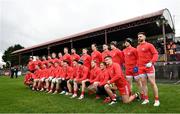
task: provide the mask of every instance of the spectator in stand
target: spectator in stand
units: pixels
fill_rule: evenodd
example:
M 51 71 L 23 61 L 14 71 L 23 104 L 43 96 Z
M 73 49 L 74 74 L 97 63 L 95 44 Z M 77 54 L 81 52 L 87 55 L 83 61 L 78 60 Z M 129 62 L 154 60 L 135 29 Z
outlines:
M 167 49 L 170 59 L 170 61 L 176 61 L 176 55 L 175 57 L 176 51 L 176 45 L 173 41 L 169 41 L 171 42 L 167 45 Z

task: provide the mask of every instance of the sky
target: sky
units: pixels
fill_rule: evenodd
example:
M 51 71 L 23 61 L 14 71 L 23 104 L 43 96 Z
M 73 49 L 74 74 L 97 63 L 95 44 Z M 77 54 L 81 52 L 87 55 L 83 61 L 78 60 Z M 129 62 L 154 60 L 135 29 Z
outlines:
M 6 48 L 15 44 L 20 44 L 25 47 L 31 46 L 52 40 L 84 31 L 94 28 L 128 19 L 145 14 L 160 10 L 165 8 L 169 9 L 175 22 L 176 36 L 180 36 L 180 0 L 0 0 L 0 57 Z

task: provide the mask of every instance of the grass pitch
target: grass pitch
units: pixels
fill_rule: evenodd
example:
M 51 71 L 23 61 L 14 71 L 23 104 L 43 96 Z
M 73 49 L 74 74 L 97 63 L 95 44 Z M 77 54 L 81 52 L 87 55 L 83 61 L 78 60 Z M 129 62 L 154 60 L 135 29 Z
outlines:
M 5 76 L 0 76 L 0 113 L 6 112 L 7 113 L 51 113 L 78 113 L 76 112 L 82 113 L 86 112 L 97 113 L 120 113 L 118 112 L 127 113 L 157 113 L 155 112 L 162 113 L 173 112 L 180 113 L 180 85 L 158 83 L 160 100 L 161 104 L 160 107 L 154 107 L 153 104 L 154 101 L 152 96 L 152 91 L 153 90 L 149 89 L 150 104 L 146 105 L 141 105 L 141 102 L 137 101 L 135 101 L 129 104 L 124 104 L 121 102 L 119 102 L 113 106 L 109 106 L 106 104 L 102 103 L 103 99 L 97 100 L 95 100 L 95 96 L 94 95 L 88 96 L 83 100 L 81 101 L 77 99 L 70 99 L 69 96 L 62 95 L 58 94 L 54 95 L 41 92 L 32 91 L 23 84 L 23 78 L 22 76 L 17 79 L 10 79 L 9 77 Z

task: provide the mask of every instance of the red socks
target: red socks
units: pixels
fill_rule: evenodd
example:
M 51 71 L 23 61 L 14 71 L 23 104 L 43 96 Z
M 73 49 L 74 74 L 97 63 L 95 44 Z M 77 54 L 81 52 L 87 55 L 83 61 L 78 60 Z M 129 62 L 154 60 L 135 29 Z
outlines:
M 155 97 L 155 100 L 159 100 L 159 98 L 157 97 Z
M 144 99 L 147 100 L 149 99 L 148 96 L 144 96 Z

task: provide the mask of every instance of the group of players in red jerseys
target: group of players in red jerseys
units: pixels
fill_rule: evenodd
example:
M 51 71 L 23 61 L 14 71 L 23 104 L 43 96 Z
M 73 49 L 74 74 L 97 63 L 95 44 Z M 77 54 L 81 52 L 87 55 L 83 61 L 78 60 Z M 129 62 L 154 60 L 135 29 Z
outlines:
M 91 55 L 87 54 L 88 50 L 85 48 L 82 49 L 82 55 L 81 57 L 77 54 L 75 48 L 71 49 L 71 56 L 68 52 L 68 48 L 64 48 L 64 55 L 61 53 L 58 54 L 58 58 L 56 58 L 56 54 L 52 52 L 52 59 L 49 55 L 46 61 L 46 57 L 42 57 L 41 61 L 37 56 L 35 61 L 31 56 L 28 64 L 28 68 L 29 72 L 26 74 L 24 82 L 26 85 L 31 86 L 31 90 L 41 91 L 45 91 L 48 93 L 58 94 L 57 93 L 69 95 L 73 98 L 83 99 L 85 96 L 85 90 L 88 90 L 88 94 L 96 93 L 96 99 L 98 99 L 102 96 L 106 97 L 103 102 L 108 103 L 111 105 L 117 103 L 117 99 L 116 92 L 118 90 L 120 94 L 123 103 L 128 103 L 132 102 L 135 98 L 140 98 L 143 100 L 142 104 L 148 104 L 149 102 L 148 95 L 147 80 L 149 81 L 154 93 L 155 103 L 154 101 L 154 106 L 159 106 L 160 104 L 158 96 L 158 89 L 155 80 L 155 71 L 154 64 L 158 58 L 158 53 L 153 45 L 145 41 L 146 37 L 144 32 L 137 33 L 139 45 L 135 48 L 131 45 L 133 41 L 131 38 L 126 38 L 124 45 L 126 48 L 122 51 L 117 48 L 117 42 L 113 40 L 110 44 L 111 51 L 108 49 L 108 45 L 106 44 L 103 45 L 103 53 L 99 52 L 95 44 L 91 45 L 92 52 Z M 139 92 L 133 94 L 132 89 L 132 80 L 134 79 L 137 85 Z M 125 68 L 125 77 L 122 69 L 123 65 Z M 79 97 L 78 96 L 79 91 L 81 93 Z

